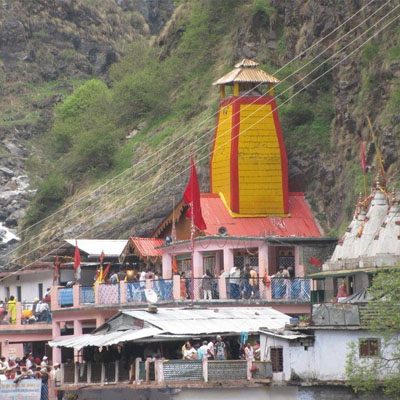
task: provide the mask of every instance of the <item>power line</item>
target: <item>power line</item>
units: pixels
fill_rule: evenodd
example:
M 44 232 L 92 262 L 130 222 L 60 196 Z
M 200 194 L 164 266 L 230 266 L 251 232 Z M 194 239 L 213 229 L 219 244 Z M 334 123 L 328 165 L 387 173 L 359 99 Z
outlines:
M 400 17 L 400 14 L 383 27 L 368 38 L 360 45 L 341 60 L 334 65 L 330 68 L 314 79 L 305 86 L 295 93 L 284 102 L 277 107 L 277 109 L 285 104 L 302 92 L 311 85 L 316 82 L 343 62 L 363 46 L 394 22 Z M 80 234 L 81 235 L 95 228 L 105 222 L 112 217 L 114 217 L 122 213 L 153 193 L 157 191 L 155 189 L 149 193 L 145 195 L 141 198 L 130 204 L 123 209 L 112 215 L 105 220 L 100 222 L 89 228 Z M 55 250 L 57 250 L 63 246 L 61 245 L 57 248 L 52 250 L 34 261 L 19 269 L 0 279 L 0 282 L 6 279 L 11 276 L 16 274 L 32 265 L 37 261 L 44 257 L 48 256 Z M 187 167 L 182 172 L 175 176 L 165 182 L 162 186 L 165 186 L 178 176 L 187 171 L 191 168 Z M 21 256 L 22 257 L 29 254 L 34 251 L 53 241 L 51 240 L 39 247 Z M 211 154 L 207 154 L 200 159 L 200 161 L 209 156 Z M 258 122 L 266 118 L 268 115 L 260 118 Z M 240 132 L 238 136 L 239 136 L 245 132 L 245 131 Z M 230 143 L 229 139 L 226 143 Z M 224 144 L 220 146 L 224 146 Z
M 102 184 L 92 191 L 79 198 L 72 203 L 59 209 L 53 213 L 25 228 L 18 233 L 20 234 L 47 220 L 55 215 L 72 207 L 76 204 L 122 176 L 129 171 L 155 156 L 162 148 L 161 148 L 138 162 Z M 343 26 L 376 0 L 372 0 L 368 3 L 328 34 L 302 52 L 276 71 L 273 74 L 277 74 L 306 53 L 326 39 Z M 198 124 L 196 128 L 191 129 L 182 136 L 188 136 L 188 135 L 196 129 L 215 116 L 219 112 L 216 112 Z M 182 137 L 178 137 L 163 148 L 168 148 L 182 139 Z M 251 89 L 237 98 L 235 102 L 250 93 Z M 391 1 L 389 0 L 371 15 L 368 19 Z M 294 72 L 284 79 L 285 80 L 306 66 L 302 66 L 299 70 Z M 255 86 L 255 88 L 259 87 L 261 83 Z M 7 256 L 7 254 L 0 258 Z
M 373 16 L 389 3 L 392 1 L 389 0 L 376 10 L 358 25 L 350 30 L 345 34 L 341 37 L 332 43 L 327 47 L 320 53 L 311 60 L 286 77 L 280 82 L 275 86 L 277 87 L 291 77 L 309 65 L 325 53 L 336 44 L 350 34 L 356 29 L 369 20 Z M 121 190 L 129 184 L 120 186 L 113 191 L 105 194 L 105 195 L 89 205 L 84 209 L 79 211 L 75 214 L 67 218 L 64 222 L 69 221 L 78 216 L 82 214 L 86 211 L 93 207 L 99 202 L 103 200 L 104 197 L 109 196 Z M 5 254 L 0 257 L 0 259 L 8 257 L 8 256 L 44 234 L 45 233 L 51 230 L 50 228 L 31 238 L 27 241 Z M 158 163 L 152 166 L 138 177 L 136 179 L 142 178 L 152 170 L 176 155 L 183 150 L 179 149 L 175 152 L 177 153 L 172 154 Z M 303 78 L 275 97 L 277 99 L 289 90 L 291 89 L 307 77 L 311 75 L 311 73 L 317 70 L 324 63 L 322 63 L 312 71 Z M 355 16 L 360 10 L 356 13 L 337 28 L 319 41 L 308 48 L 306 51 L 310 50 L 312 48 L 330 35 L 345 23 Z M 26 228 L 22 232 L 57 214 L 59 211 L 67 209 L 65 207 L 39 221 L 30 227 Z M 161 151 L 177 141 L 188 135 L 189 132 L 180 137 L 179 137 L 163 148 L 158 150 Z M 249 91 L 244 94 L 240 96 L 232 102 L 232 104 L 251 92 Z M 391 12 L 385 15 L 385 17 L 380 20 L 374 25 L 365 32 L 367 32 L 373 28 L 378 23 L 383 19 L 387 17 L 393 10 Z M 200 136 L 191 143 L 192 145 L 202 139 L 202 136 Z M 304 53 L 304 52 L 299 55 L 286 64 L 286 66 L 288 65 Z M 66 207 L 68 208 L 80 201 L 79 199 Z M 256 111 L 248 115 L 244 120 L 250 118 Z M 92 192 L 87 195 L 80 199 L 82 199 L 93 193 L 99 189 L 97 188 Z M 211 143 L 209 142 L 202 146 L 201 145 L 200 149 L 204 148 L 207 145 Z M 255 88 L 259 87 L 263 83 L 259 83 Z M 285 66 L 280 68 L 277 72 L 281 71 Z M 238 110 L 233 116 L 241 112 Z M 249 105 L 254 104 L 256 100 L 249 104 Z M 100 211 L 94 215 L 98 215 L 101 211 Z M 140 162 L 136 165 L 147 159 L 146 158 Z M 205 133 L 212 132 L 210 130 Z M 119 198 L 116 202 L 120 201 Z M 134 194 L 131 191 L 130 194 Z M 368 5 L 373 2 L 371 1 Z M 350 44 L 354 42 L 353 40 Z M 349 46 L 348 44 L 345 48 Z M 199 126 L 202 124 L 200 122 Z M 266 95 L 260 96 L 262 97 Z

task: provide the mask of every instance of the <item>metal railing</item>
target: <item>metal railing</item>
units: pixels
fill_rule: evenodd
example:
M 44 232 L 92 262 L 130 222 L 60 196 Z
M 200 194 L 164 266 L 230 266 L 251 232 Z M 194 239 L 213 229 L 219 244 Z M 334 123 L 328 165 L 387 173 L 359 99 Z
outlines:
M 272 379 L 272 369 L 271 362 L 267 361 L 235 360 L 209 360 L 206 358 L 201 360 L 169 360 L 141 361 L 141 359 L 136 359 L 135 364 L 135 377 L 130 376 L 132 364 L 121 361 L 106 363 L 63 364 L 61 367 L 62 379 L 62 384 L 73 384 L 77 385 L 114 383 L 131 381 L 144 382 L 151 384 L 152 382 L 163 383 L 187 381 L 208 382 L 219 382 L 248 380 L 253 377 L 259 379 Z
M 58 303 L 60 307 L 72 307 L 73 305 L 73 289 L 72 287 L 70 288 L 58 288 Z
M 115 284 L 107 284 L 102 283 L 97 286 L 98 293 L 98 303 L 101 304 L 113 304 L 120 303 L 120 287 L 119 283 Z
M 156 293 L 160 301 L 168 301 L 173 300 L 173 280 L 158 279 L 156 280 L 152 280 L 151 282 L 151 286 L 152 290 Z
M 311 279 L 297 278 L 290 279 L 280 278 L 271 278 L 271 283 L 272 299 L 300 300 L 310 301 L 311 297 Z
M 126 285 L 126 296 L 127 302 L 133 302 L 137 303 L 146 302 L 145 294 L 144 291 L 146 287 L 146 283 L 144 282 L 128 282 Z
M 94 304 L 95 302 L 95 296 L 94 287 L 92 286 L 80 286 L 79 291 L 79 297 L 80 295 L 79 303 L 82 304 Z
M 50 303 L 41 301 L 43 302 L 30 302 L 32 303 L 24 302 L 21 303 L 21 324 L 33 324 L 42 323 L 51 324 L 51 316 Z

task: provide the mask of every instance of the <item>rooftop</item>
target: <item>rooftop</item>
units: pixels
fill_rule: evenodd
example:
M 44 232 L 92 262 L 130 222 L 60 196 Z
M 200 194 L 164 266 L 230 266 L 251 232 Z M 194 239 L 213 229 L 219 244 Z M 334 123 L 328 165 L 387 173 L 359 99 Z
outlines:
M 247 82 L 254 83 L 276 83 L 280 82 L 278 79 L 268 73 L 257 67 L 259 65 L 258 63 L 248 59 L 244 59 L 235 65 L 235 69 L 230 72 L 219 79 L 212 84 L 215 85 L 230 85 L 236 82 L 240 82 L 243 83 Z

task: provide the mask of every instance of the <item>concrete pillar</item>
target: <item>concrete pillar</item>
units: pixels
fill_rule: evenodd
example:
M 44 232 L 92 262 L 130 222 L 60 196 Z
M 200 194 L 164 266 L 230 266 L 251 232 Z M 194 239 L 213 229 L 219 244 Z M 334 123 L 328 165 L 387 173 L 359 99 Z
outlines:
M 180 276 L 178 275 L 174 275 L 173 278 L 173 299 L 176 300 L 180 300 L 181 296 L 180 289 Z
M 171 279 L 172 277 L 172 256 L 169 254 L 164 254 L 163 252 L 162 259 L 162 275 L 163 279 Z
M 203 378 L 204 382 L 208 382 L 208 359 L 207 357 L 203 357 L 202 362 Z
M 295 246 L 295 252 L 294 250 L 295 260 L 295 277 L 298 277 L 303 278 L 305 275 L 305 268 L 302 262 L 302 258 L 304 257 L 301 257 L 302 250 L 300 246 Z
M 222 274 L 219 278 L 218 285 L 219 283 L 219 299 L 223 300 L 226 299 L 227 299 L 227 292 L 226 281 L 226 277 L 223 275 Z
M 194 263 L 193 267 L 194 271 L 194 278 L 201 278 L 203 275 L 203 257 L 201 252 L 197 250 L 195 250 L 194 253 L 193 263 Z
M 55 347 L 53 347 L 52 350 L 52 357 L 53 363 L 61 363 L 61 348 Z M 52 338 L 57 338 L 62 335 L 61 334 L 60 323 L 58 322 L 53 321 L 52 324 Z
M 121 304 L 127 303 L 127 281 L 120 281 L 119 286 L 120 284 L 120 303 L 123 303 Z
M 143 360 L 139 357 L 135 359 L 135 382 L 138 383 L 140 379 L 140 362 Z
M 156 360 L 154 361 L 155 365 L 155 379 L 157 384 L 163 383 L 164 381 L 163 364 L 163 360 Z
M 95 304 L 95 305 L 99 304 L 99 284 L 100 286 L 99 282 L 95 282 L 94 285 Z
M 265 285 L 262 278 L 264 278 L 266 273 L 270 278 L 271 274 L 271 271 L 269 271 L 269 250 L 268 243 L 264 242 L 258 249 L 259 263 L 259 275 L 260 281 L 259 279 L 260 289 L 260 298 L 267 300 L 272 300 L 271 289 L 271 285 Z
M 77 319 L 75 319 L 74 322 L 74 336 L 81 336 L 83 333 L 82 321 Z M 77 362 L 82 362 L 82 355 L 79 354 L 79 350 L 74 349 L 74 361 Z
M 22 307 L 20 302 L 17 302 L 16 305 L 16 325 L 21 325 L 22 309 Z
M 99 315 L 97 316 L 96 317 L 96 328 L 97 328 L 105 323 L 105 317 L 103 315 Z
M 80 306 L 80 285 L 78 284 L 74 285 L 73 286 L 73 307 L 75 308 L 79 308 Z
M 51 310 L 53 311 L 59 308 L 58 299 L 58 286 L 52 285 L 51 288 Z
M 224 246 L 223 253 L 223 263 L 224 271 L 229 273 L 231 269 L 234 265 L 234 254 L 232 249 L 226 248 Z

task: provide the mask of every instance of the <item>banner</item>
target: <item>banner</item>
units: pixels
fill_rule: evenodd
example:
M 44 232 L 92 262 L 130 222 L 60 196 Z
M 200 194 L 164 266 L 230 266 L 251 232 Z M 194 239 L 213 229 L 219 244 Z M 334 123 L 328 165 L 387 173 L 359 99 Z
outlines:
M 40 400 L 41 396 L 41 385 L 42 383 L 40 379 L 23 379 L 16 385 L 13 380 L 0 381 L 0 400 Z

